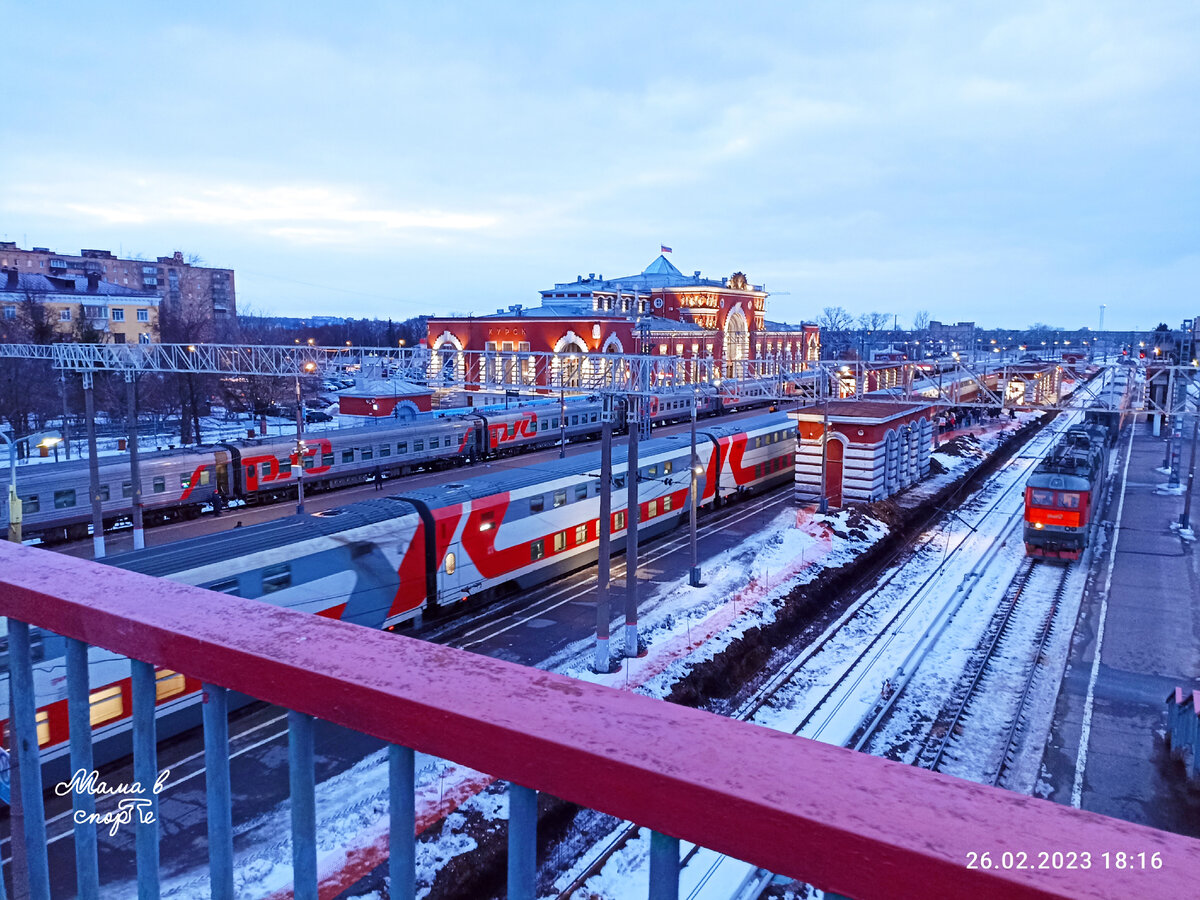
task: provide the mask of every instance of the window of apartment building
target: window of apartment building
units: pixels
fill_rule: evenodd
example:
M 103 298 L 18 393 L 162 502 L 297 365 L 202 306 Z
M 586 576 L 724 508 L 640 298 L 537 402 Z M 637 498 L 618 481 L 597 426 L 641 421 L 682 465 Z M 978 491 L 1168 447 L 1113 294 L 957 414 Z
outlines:
M 59 317 L 60 321 L 66 322 L 71 321 L 72 317 L 71 311 L 68 307 L 68 309 L 63 309 L 59 311 Z
M 111 310 L 112 316 L 112 320 L 116 322 L 124 322 L 124 309 L 114 308 Z
M 126 341 L 126 334 L 117 332 L 113 334 L 114 343 L 120 344 L 124 344 Z
M 139 344 L 147 344 L 151 343 L 151 334 L 143 332 L 138 334 L 138 340 Z
M 6 306 L 4 308 L 3 315 L 4 319 L 15 319 L 17 310 L 15 306 Z
M 149 309 L 137 309 L 137 322 L 149 322 Z
M 154 266 L 143 266 L 142 269 L 143 274 L 149 275 L 153 275 L 157 273 L 157 268 Z

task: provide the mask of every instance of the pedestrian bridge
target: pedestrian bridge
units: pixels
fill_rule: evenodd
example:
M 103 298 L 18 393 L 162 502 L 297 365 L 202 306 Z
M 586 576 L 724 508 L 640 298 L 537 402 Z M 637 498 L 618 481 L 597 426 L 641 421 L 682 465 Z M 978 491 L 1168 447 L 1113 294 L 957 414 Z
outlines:
M 391 898 L 412 897 L 414 881 L 414 750 L 463 764 L 509 782 L 508 889 L 511 898 L 533 898 L 535 889 L 537 791 L 652 828 L 650 897 L 677 897 L 681 839 L 845 896 L 857 898 L 1194 897 L 1200 842 L 933 773 L 679 706 L 427 643 L 7 543 L 0 546 L 0 614 L 7 617 L 24 828 L 29 897 L 50 898 L 28 625 L 66 636 L 72 719 L 88 722 L 87 644 L 137 659 L 133 666 L 134 775 L 152 784 L 158 771 L 154 736 L 155 668 L 184 673 L 205 683 L 204 724 L 212 897 L 234 897 L 226 693 L 237 691 L 288 709 L 294 897 L 327 896 L 317 881 L 312 725 L 317 717 L 389 741 Z M 138 822 L 136 837 L 139 897 L 159 897 L 159 822 Z M 79 826 L 74 839 L 80 898 L 106 897 L 97 872 L 95 828 Z M 72 770 L 90 770 L 90 733 L 86 726 L 72 730 Z M 1061 853 L 1090 854 L 1090 868 L 1064 869 Z M 1160 866 L 1116 865 L 1117 853 L 1159 860 Z M 1024 853 L 1029 867 L 1044 853 L 1046 868 L 1012 868 Z M 987 852 L 991 867 L 967 865 Z M 89 796 L 78 792 L 76 802 L 86 815 Z

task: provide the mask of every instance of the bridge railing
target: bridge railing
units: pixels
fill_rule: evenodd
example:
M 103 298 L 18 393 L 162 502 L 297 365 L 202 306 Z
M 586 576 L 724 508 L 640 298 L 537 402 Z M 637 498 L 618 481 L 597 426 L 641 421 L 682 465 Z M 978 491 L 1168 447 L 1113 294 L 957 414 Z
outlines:
M 0 544 L 0 615 L 8 616 L 15 727 L 25 824 L 23 836 L 33 899 L 50 897 L 28 625 L 68 637 L 67 670 L 73 769 L 91 770 L 88 716 L 87 644 L 133 658 L 134 778 L 152 785 L 157 773 L 154 719 L 156 666 L 197 677 L 207 686 L 204 721 L 212 896 L 233 897 L 233 863 L 226 691 L 242 692 L 288 709 L 295 898 L 318 897 L 312 727 L 316 717 L 390 742 L 391 898 L 412 897 L 414 882 L 414 750 L 460 763 L 510 782 L 509 897 L 533 898 L 536 878 L 536 791 L 652 828 L 650 897 L 676 897 L 681 839 L 847 896 L 862 898 L 1191 896 L 1200 842 L 952 778 L 690 709 L 461 651 L 20 546 Z M 138 823 L 136 841 L 139 890 L 157 897 L 159 823 Z M 75 834 L 80 898 L 99 897 L 95 829 L 81 824 Z M 1159 859 L 1161 868 L 1115 865 L 1116 853 Z M 1091 860 L 1087 869 L 1064 867 L 1066 853 Z M 88 793 L 77 792 L 75 802 L 87 813 Z

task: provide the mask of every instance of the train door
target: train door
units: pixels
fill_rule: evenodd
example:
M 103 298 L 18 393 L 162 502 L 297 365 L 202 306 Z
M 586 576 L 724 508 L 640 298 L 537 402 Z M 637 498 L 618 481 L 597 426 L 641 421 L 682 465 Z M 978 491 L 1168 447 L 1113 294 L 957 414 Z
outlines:
M 827 439 L 826 452 L 826 464 L 825 493 L 828 505 L 834 508 L 841 508 L 843 501 L 844 444 L 834 436 Z

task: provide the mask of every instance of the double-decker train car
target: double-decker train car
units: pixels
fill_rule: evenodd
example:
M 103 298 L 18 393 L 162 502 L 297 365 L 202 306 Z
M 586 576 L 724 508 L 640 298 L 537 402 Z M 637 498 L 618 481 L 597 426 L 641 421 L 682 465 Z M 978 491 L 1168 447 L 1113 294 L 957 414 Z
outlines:
M 1026 484 L 1024 519 L 1024 538 L 1027 556 L 1046 559 L 1077 560 L 1091 541 L 1106 478 L 1110 451 L 1129 414 L 1132 381 L 1126 372 L 1118 372 L 1105 383 L 1092 404 L 1085 410 L 1083 422 L 1069 427 L 1047 457 L 1038 465 Z
M 576 396 L 568 399 L 462 411 L 393 424 L 309 432 L 298 450 L 295 436 L 252 438 L 187 449 L 139 453 L 143 514 L 148 524 L 197 515 L 219 493 L 225 501 L 270 502 L 296 492 L 296 467 L 302 467 L 306 491 L 327 490 L 361 483 L 373 477 L 399 477 L 419 469 L 446 468 L 552 446 L 561 440 L 576 441 L 598 437 L 602 402 L 597 396 Z M 18 483 L 24 506 L 24 534 L 48 541 L 85 538 L 92 520 L 87 460 L 30 465 Z M 107 527 L 132 515 L 132 484 L 127 457 L 100 457 L 101 509 Z M 650 399 L 650 418 L 657 424 L 691 417 L 692 391 L 663 393 Z M 713 415 L 734 407 L 709 389 L 695 395 L 699 415 Z M 770 397 L 757 395 L 740 403 L 748 407 L 769 402 Z M 625 400 L 616 400 L 617 422 L 624 422 Z
M 108 558 L 107 563 L 151 575 L 374 628 L 405 628 L 462 601 L 485 600 L 538 585 L 598 558 L 600 484 L 597 452 L 457 481 L 150 548 Z M 702 509 L 744 493 L 791 482 L 795 448 L 795 422 L 782 415 L 768 415 L 697 432 L 697 502 Z M 640 536 L 654 536 L 678 524 L 689 511 L 691 450 L 689 438 L 676 435 L 640 443 L 637 476 Z M 129 751 L 131 692 L 128 660 L 92 646 L 89 661 L 96 764 L 123 756 Z M 62 638 L 34 630 L 38 728 L 43 761 L 55 778 L 64 777 L 69 760 Z M 199 722 L 199 683 L 165 669 L 158 674 L 159 735 L 165 738 Z M 612 448 L 612 552 L 623 549 L 628 531 L 627 448 L 617 445 Z M 7 691 L 0 682 L 0 712 L 7 719 Z

